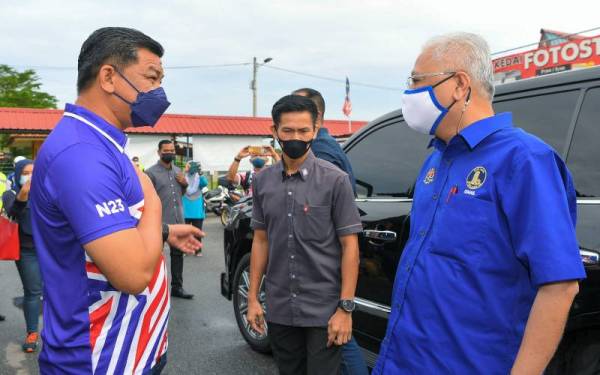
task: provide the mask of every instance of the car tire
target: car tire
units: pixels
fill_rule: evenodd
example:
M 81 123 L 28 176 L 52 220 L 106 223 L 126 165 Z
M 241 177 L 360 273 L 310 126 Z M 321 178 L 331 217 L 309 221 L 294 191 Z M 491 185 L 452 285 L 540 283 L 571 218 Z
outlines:
M 252 329 L 246 319 L 247 305 L 248 301 L 247 298 L 249 283 L 250 252 L 241 258 L 236 268 L 234 275 L 232 288 L 234 313 L 238 327 L 244 338 L 253 350 L 263 353 L 271 353 L 270 341 L 268 337 L 268 326 L 266 335 L 262 335 Z M 266 313 L 264 283 L 264 278 L 259 293 L 259 299 Z
M 600 330 L 593 329 L 575 332 L 564 337 L 556 353 L 545 372 L 546 375 L 596 375 L 600 374 Z

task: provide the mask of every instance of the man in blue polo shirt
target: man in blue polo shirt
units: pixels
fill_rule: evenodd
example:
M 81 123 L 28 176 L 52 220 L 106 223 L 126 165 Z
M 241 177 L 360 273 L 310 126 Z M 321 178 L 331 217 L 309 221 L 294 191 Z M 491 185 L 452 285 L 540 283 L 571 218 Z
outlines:
M 560 341 L 571 303 L 578 291 L 578 280 L 585 277 L 575 235 L 576 205 L 575 192 L 570 173 L 557 153 L 540 140 L 513 126 L 511 113 L 494 115 L 491 102 L 493 93 L 491 60 L 487 43 L 475 34 L 457 33 L 434 38 L 426 44 L 416 62 L 403 98 L 403 115 L 408 125 L 415 130 L 433 135 L 433 152 L 425 162 L 416 184 L 411 218 L 410 235 L 399 264 L 392 297 L 392 310 L 374 374 L 542 374 Z
M 194 251 L 186 245 L 192 239 L 178 228 L 171 233 L 161 230 L 161 204 L 149 178 L 134 166 L 125 152 L 127 138 L 123 131 L 126 127 L 154 125 L 169 105 L 161 85 L 163 74 L 161 59 L 164 50 L 160 44 L 139 31 L 126 28 L 107 27 L 95 31 L 83 44 L 78 61 L 77 104 L 67 104 L 63 117 L 44 143 L 35 162 L 39 172 L 34 174 L 30 196 L 33 231 L 44 283 L 44 312 L 43 349 L 38 360 L 41 374 L 83 374 L 100 373 L 155 374 L 160 372 L 166 362 L 168 316 L 170 304 L 165 264 L 162 254 L 163 241 L 168 235 L 177 247 Z

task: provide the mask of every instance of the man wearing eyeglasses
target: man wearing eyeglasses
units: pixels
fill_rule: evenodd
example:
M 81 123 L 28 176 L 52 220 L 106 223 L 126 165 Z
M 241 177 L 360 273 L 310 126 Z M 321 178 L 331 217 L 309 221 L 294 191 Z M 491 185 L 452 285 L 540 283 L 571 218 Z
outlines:
M 575 235 L 576 201 L 572 178 L 564 163 L 553 149 L 538 139 L 513 126 L 511 113 L 493 114 L 492 101 L 494 92 L 491 59 L 487 43 L 476 34 L 459 33 L 435 37 L 426 44 L 416 62 L 403 97 L 403 115 L 407 125 L 416 131 L 432 135 L 432 153 L 425 162 L 416 183 L 411 217 L 410 234 L 399 264 L 392 297 L 392 310 L 374 374 L 542 374 L 560 340 L 571 304 L 578 291 L 578 280 L 585 278 Z

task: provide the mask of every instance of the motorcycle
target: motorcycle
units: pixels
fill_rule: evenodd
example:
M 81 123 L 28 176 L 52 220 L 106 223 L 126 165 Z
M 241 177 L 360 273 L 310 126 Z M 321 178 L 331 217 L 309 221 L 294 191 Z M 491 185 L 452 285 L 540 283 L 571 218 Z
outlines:
M 219 185 L 218 187 L 210 191 L 206 188 L 203 189 L 204 199 L 206 210 L 214 212 L 218 216 L 220 217 L 224 199 L 228 194 L 228 189 L 224 187 Z

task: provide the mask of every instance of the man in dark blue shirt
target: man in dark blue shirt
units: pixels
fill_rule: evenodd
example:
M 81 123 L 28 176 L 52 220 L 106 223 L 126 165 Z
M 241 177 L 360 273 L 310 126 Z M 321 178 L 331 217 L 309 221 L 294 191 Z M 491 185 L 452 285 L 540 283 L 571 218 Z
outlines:
M 294 95 L 299 95 L 304 96 L 312 100 L 317 106 L 319 113 L 317 124 L 318 131 L 317 136 L 312 143 L 311 148 L 314 154 L 319 158 L 328 161 L 336 166 L 349 175 L 354 192 L 356 191 L 355 180 L 350 162 L 338 142 L 329 134 L 328 129 L 324 127 L 324 122 L 325 102 L 320 92 L 310 88 L 301 88 L 293 92 Z
M 356 185 L 351 165 L 346 155 L 337 141 L 332 137 L 324 126 L 325 101 L 320 92 L 310 88 L 301 88 L 293 92 L 294 95 L 305 96 L 316 104 L 318 111 L 318 116 L 316 125 L 318 130 L 317 137 L 312 141 L 311 150 L 317 158 L 325 160 L 333 164 L 343 171 L 347 173 L 351 182 L 354 194 L 356 194 Z M 350 341 L 342 347 L 342 375 L 368 375 L 367 367 L 359 347 L 353 336 Z

